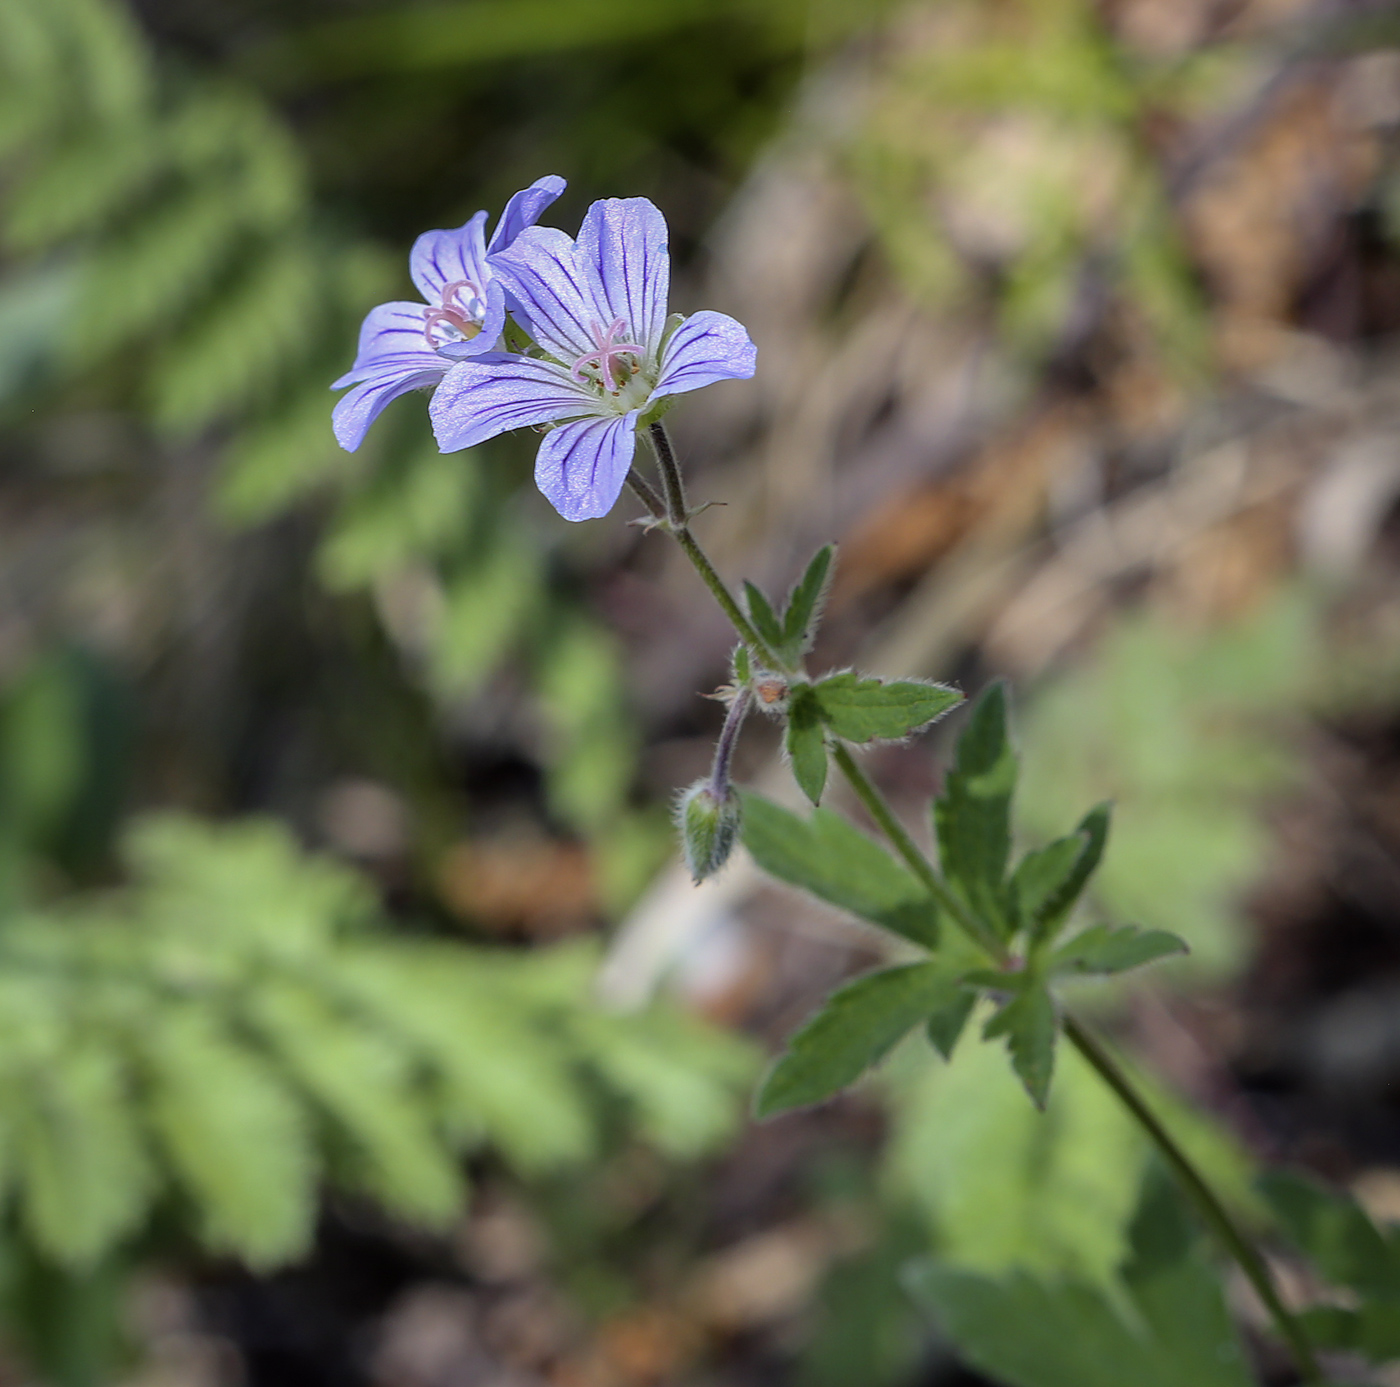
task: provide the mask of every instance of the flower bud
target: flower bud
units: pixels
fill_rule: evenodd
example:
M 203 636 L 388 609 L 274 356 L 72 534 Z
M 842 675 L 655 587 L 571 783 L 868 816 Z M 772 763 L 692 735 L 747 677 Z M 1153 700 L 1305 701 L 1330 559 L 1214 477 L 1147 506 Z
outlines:
M 723 795 L 717 794 L 709 778 L 696 782 L 683 793 L 677 804 L 676 819 L 688 868 L 697 884 L 716 873 L 728 860 L 738 836 L 741 820 L 741 802 L 732 787 L 726 787 Z

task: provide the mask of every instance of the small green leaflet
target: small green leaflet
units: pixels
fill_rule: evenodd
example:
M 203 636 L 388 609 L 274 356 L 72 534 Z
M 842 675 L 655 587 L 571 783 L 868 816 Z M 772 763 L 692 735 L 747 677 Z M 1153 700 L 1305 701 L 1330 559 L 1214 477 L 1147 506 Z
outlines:
M 1075 936 L 1051 955 L 1048 966 L 1052 973 L 1116 974 L 1171 955 L 1188 953 L 1187 945 L 1177 936 L 1162 930 L 1143 930 L 1130 926 L 1096 925 Z
M 849 741 L 860 743 L 878 740 L 898 740 L 926 726 L 963 700 L 961 693 L 944 685 L 912 680 L 888 682 L 873 678 L 862 678 L 851 671 L 827 676 L 812 687 L 825 722 L 835 734 Z
M 1057 890 L 1052 893 L 1043 906 L 1041 914 L 1048 937 L 1068 917 L 1100 863 L 1107 841 L 1111 815 L 1111 804 L 1104 802 L 1094 807 L 1077 826 L 1075 836 L 1085 841 L 1078 860 Z
M 919 881 L 881 847 L 840 816 L 819 808 L 807 820 L 753 793 L 743 792 L 742 840 L 758 864 L 767 873 L 922 946 L 932 948 L 938 944 L 938 921 L 936 907 Z
M 821 720 L 819 708 L 810 685 L 799 684 L 792 687 L 785 736 L 785 747 L 795 779 L 812 804 L 819 803 L 827 778 L 827 752 L 824 727 Z
M 1053 1070 L 1058 1021 L 1053 1000 L 1042 983 L 1023 975 L 1023 988 L 993 1016 L 984 1029 L 984 1037 L 988 1040 L 1005 1034 L 1013 1067 L 1036 1106 L 1043 1109 L 1048 1096 Z
M 766 597 L 752 582 L 745 580 L 744 587 L 749 616 L 759 636 L 776 654 L 780 654 L 784 643 L 782 627 Z
M 929 1041 L 945 1060 L 950 1060 L 978 998 L 974 989 L 962 988 L 943 1005 L 935 1009 L 927 1018 L 926 1031 Z
M 999 682 L 990 685 L 978 700 L 958 741 L 955 766 L 946 773 L 944 792 L 934 804 L 934 825 L 944 872 L 975 911 L 1004 936 L 1010 931 L 1003 890 L 1010 845 L 1010 807 L 1017 776 L 1017 760 L 1008 738 L 1005 686 Z
M 794 1107 L 820 1102 L 850 1084 L 885 1055 L 934 1008 L 945 1004 L 957 993 L 958 981 L 943 965 L 934 962 L 912 964 L 869 974 L 833 993 L 824 1007 L 790 1038 L 787 1052 L 778 1060 L 763 1083 L 754 1106 L 760 1119 Z
M 1014 871 L 1011 882 L 1012 894 L 1019 908 L 1022 921 L 1031 939 L 1043 938 L 1055 903 L 1064 893 L 1063 888 L 1078 864 L 1086 848 L 1085 840 L 1077 835 L 1056 839 L 1044 848 L 1026 853 Z
M 819 549 L 813 557 L 802 577 L 792 590 L 782 624 L 782 639 L 789 652 L 795 657 L 799 656 L 808 646 L 824 601 L 835 554 L 835 545 L 829 544 Z

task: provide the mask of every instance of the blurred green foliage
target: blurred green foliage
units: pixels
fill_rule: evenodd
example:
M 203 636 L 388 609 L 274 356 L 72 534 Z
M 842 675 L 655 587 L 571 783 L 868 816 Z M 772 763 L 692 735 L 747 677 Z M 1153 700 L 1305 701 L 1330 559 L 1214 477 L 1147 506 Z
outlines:
M 909 12 L 907 30 L 846 152 L 853 180 L 891 262 L 914 292 L 939 309 L 971 309 L 992 318 L 1001 341 L 1034 362 L 1073 347 L 1067 337 L 1098 319 L 1102 299 L 1111 299 L 1148 332 L 1154 348 L 1174 371 L 1199 378 L 1208 356 L 1202 300 L 1180 240 L 1157 156 L 1144 139 L 1149 122 L 1221 88 L 1218 54 L 1152 62 L 1114 39 L 1099 7 L 1088 0 L 1023 0 L 997 5 L 956 2 Z
M 1041 836 L 1055 832 L 1076 805 L 1099 798 L 1116 804 L 1114 841 L 1094 886 L 1094 897 L 1110 917 L 1177 931 L 1191 944 L 1191 957 L 1172 966 L 1218 977 L 1240 962 L 1245 948 L 1238 921 L 1241 895 L 1262 871 L 1270 839 L 1259 814 L 1265 796 L 1298 784 L 1303 770 L 1300 744 L 1286 735 L 1314 693 L 1322 614 L 1315 596 L 1288 590 L 1232 624 L 1207 632 L 1175 626 L 1167 616 L 1136 614 L 1118 618 L 1088 659 L 1047 682 L 1029 698 L 1022 723 L 1026 754 L 1019 806 L 1030 829 Z

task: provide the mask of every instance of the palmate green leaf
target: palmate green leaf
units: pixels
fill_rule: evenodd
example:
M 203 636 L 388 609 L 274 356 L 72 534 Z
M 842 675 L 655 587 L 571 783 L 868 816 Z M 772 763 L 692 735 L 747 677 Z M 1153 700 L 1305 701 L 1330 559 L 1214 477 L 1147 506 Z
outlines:
M 798 684 L 791 690 L 784 746 L 795 779 L 803 792 L 813 804 L 818 804 L 824 791 L 828 770 L 826 738 L 819 705 L 810 685 Z
M 1017 1271 L 999 1280 L 944 1264 L 925 1263 L 909 1276 L 910 1287 L 929 1304 L 964 1360 L 1006 1387 L 1238 1387 L 1251 1387 L 1252 1377 L 1226 1307 L 1219 1277 L 1202 1253 L 1174 1192 L 1154 1181 L 1133 1225 L 1132 1252 L 1116 1293 L 1072 1279 L 1050 1280 Z
M 1017 759 L 1008 737 L 1005 685 L 999 682 L 990 685 L 977 701 L 957 744 L 955 763 L 946 776 L 943 794 L 934 803 L 934 826 L 944 873 L 977 913 L 1001 933 L 1008 934 L 1010 923 L 1004 900 L 1004 883 L 1010 846 L 1010 809 L 1017 776 Z
M 749 617 L 762 640 L 772 649 L 781 652 L 784 642 L 783 628 L 767 599 L 758 587 L 746 579 L 744 588 Z
M 1093 926 L 1074 937 L 1051 954 L 1047 967 L 1055 974 L 1116 974 L 1169 956 L 1188 952 L 1187 945 L 1178 937 L 1163 930 L 1141 930 L 1131 926 L 1101 925 Z
M 1005 1035 L 1013 1067 L 1037 1107 L 1044 1108 L 1048 1095 L 1054 1067 L 1058 1020 L 1054 1002 L 1045 986 L 1036 979 L 1026 978 L 1021 988 L 988 1022 L 983 1033 L 987 1040 Z
M 820 617 L 834 566 L 836 548 L 835 544 L 827 544 L 816 552 L 803 575 L 791 592 L 782 622 L 782 638 L 784 645 L 794 656 L 798 656 L 809 647 Z
M 764 1118 L 788 1109 L 822 1101 L 853 1082 L 880 1060 L 934 1009 L 946 1006 L 958 991 L 958 976 L 941 963 L 927 962 L 893 968 L 866 975 L 835 992 L 820 1011 L 789 1039 L 787 1051 L 776 1063 L 765 1080 L 755 1102 L 756 1115 Z
M 1278 1169 L 1261 1175 L 1257 1186 L 1291 1241 L 1305 1254 L 1328 1282 L 1367 1294 L 1400 1297 L 1400 1227 L 1382 1232 L 1348 1192 L 1326 1188 L 1311 1178 Z
M 925 727 L 963 700 L 960 692 L 939 684 L 914 680 L 892 681 L 861 677 L 852 672 L 842 672 L 822 679 L 811 687 L 824 720 L 836 735 L 852 742 L 862 743 L 878 740 L 899 740 Z
M 1400 1228 L 1379 1229 L 1348 1193 L 1326 1189 L 1312 1180 L 1286 1171 L 1273 1171 L 1263 1175 L 1257 1185 L 1289 1240 L 1304 1254 L 1327 1282 L 1352 1292 L 1356 1302 L 1352 1307 L 1323 1306 L 1312 1310 L 1305 1316 L 1305 1327 L 1316 1345 L 1359 1354 L 1378 1364 L 1400 1359 Z
M 762 870 L 926 948 L 936 947 L 939 938 L 937 909 L 920 882 L 881 847 L 834 812 L 818 809 L 806 820 L 753 793 L 743 792 L 742 840 Z

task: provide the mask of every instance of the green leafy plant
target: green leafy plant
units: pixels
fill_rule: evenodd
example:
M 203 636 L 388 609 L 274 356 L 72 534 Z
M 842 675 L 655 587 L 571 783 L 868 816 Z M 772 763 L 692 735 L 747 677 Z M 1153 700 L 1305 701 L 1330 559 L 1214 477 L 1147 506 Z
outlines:
M 595 1154 L 611 1103 L 664 1149 L 681 1156 L 709 1148 L 732 1128 L 734 1091 L 751 1070 L 745 1047 L 665 1009 L 648 1016 L 618 1017 L 596 1011 L 588 996 L 595 952 L 584 946 L 513 955 L 386 931 L 363 884 L 346 867 L 304 855 L 272 821 L 209 826 L 187 818 L 159 816 L 140 821 L 125 837 L 131 886 L 21 913 L 0 925 L 0 956 L 3 1175 L 23 1234 L 50 1260 L 75 1270 L 91 1267 L 140 1230 L 154 1206 L 176 1203 L 201 1244 L 265 1268 L 301 1256 L 310 1244 L 322 1181 L 367 1195 L 408 1220 L 437 1227 L 459 1211 L 465 1192 L 461 1154 L 487 1141 L 519 1171 L 539 1174 Z

